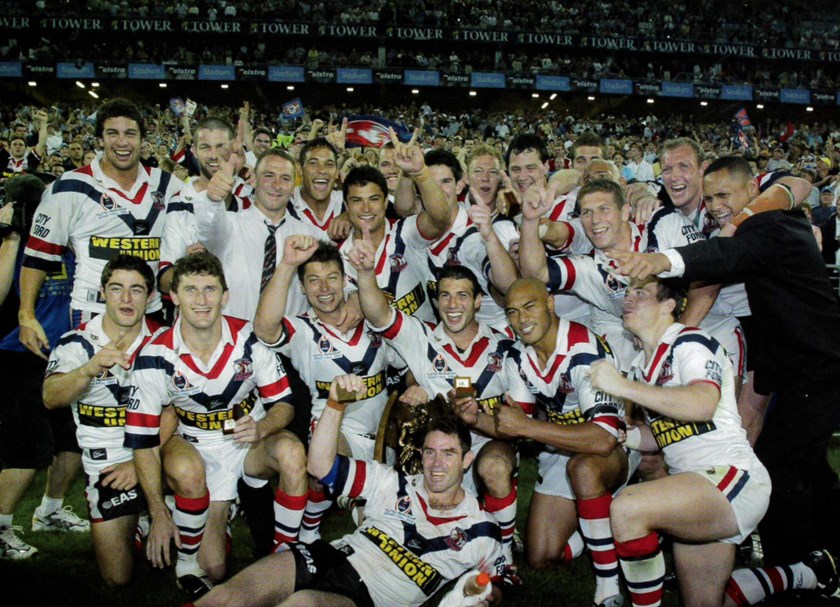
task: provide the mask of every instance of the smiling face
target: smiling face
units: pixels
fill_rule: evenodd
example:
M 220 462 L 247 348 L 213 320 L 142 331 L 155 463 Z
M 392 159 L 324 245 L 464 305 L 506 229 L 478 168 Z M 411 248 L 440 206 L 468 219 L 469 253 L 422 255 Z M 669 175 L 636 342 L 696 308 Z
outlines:
M 758 189 L 755 180 L 726 170 L 722 170 L 706 175 L 703 179 L 703 199 L 709 212 L 716 220 L 721 227 L 727 225 L 733 217 L 740 213 L 744 208 L 757 194 Z
M 475 322 L 475 315 L 481 304 L 481 295 L 474 294 L 472 282 L 467 279 L 443 278 L 438 284 L 438 306 L 442 321 L 447 331 L 450 335 L 459 333 L 471 327 Z
M 106 119 L 103 126 L 103 132 L 100 144 L 103 149 L 103 164 L 105 169 L 111 168 L 117 172 L 128 172 L 135 171 L 139 163 L 141 144 L 141 131 L 137 121 L 121 116 Z
M 439 186 L 443 192 L 446 200 L 451 208 L 455 207 L 457 200 L 457 182 L 451 168 L 446 165 L 438 164 L 440 165 L 432 165 L 428 167 L 431 175 L 434 180 Z
M 544 185 L 548 174 L 548 165 L 540 160 L 539 151 L 531 149 L 518 154 L 511 154 L 509 161 L 509 172 L 510 178 L 514 185 L 520 193 L 524 193 L 528 188 L 534 185 Z
M 302 281 L 303 291 L 311 307 L 317 312 L 324 315 L 333 313 L 343 305 L 344 269 L 335 262 L 315 262 L 311 261 L 306 264 Z
M 699 205 L 702 196 L 703 174 L 705 167 L 703 163 L 699 162 L 693 150 L 687 146 L 682 146 L 664 152 L 661 159 L 661 176 L 666 191 L 675 207 L 685 214 L 692 213 Z
M 338 175 L 338 168 L 335 156 L 332 150 L 326 147 L 310 148 L 302 165 L 302 194 L 304 198 L 319 202 L 323 202 L 329 200 L 335 181 Z
M 585 233 L 595 248 L 604 251 L 613 250 L 620 244 L 624 225 L 629 219 L 629 205 L 623 205 L 620 209 L 612 193 L 595 191 L 588 194 L 583 198 L 579 200 L 580 208 L 580 220 Z
M 265 133 L 259 133 L 254 137 L 253 141 L 254 153 L 258 156 L 265 151 L 270 148 L 271 144 L 271 139 L 269 135 Z
M 471 452 L 467 452 L 465 457 L 457 435 L 447 434 L 437 430 L 428 433 L 425 438 L 422 450 L 422 461 L 424 485 L 427 491 L 431 493 L 441 494 L 460 487 L 464 472 L 471 462 Z
M 287 159 L 279 156 L 268 155 L 262 158 L 257 167 L 256 174 L 254 203 L 265 215 L 273 215 L 285 210 L 289 200 L 293 194 L 295 182 L 295 168 L 293 163 Z
M 509 325 L 519 339 L 526 345 L 534 345 L 546 337 L 550 330 L 556 323 L 556 316 L 553 311 L 553 300 L 548 294 L 544 285 L 535 280 L 519 280 L 512 285 L 505 296 L 505 312 Z
M 377 235 L 380 230 L 384 228 L 386 207 L 387 200 L 386 195 L 376 183 L 369 182 L 363 185 L 350 185 L 348 192 L 346 202 L 349 218 L 355 229 L 356 237 L 361 238 L 363 233 L 362 228 L 366 227 L 372 235 Z
M 132 328 L 143 318 L 150 295 L 148 291 L 144 277 L 138 272 L 133 270 L 115 270 L 101 291 L 101 295 L 105 301 L 106 314 L 110 320 L 120 328 Z
M 218 277 L 207 274 L 188 274 L 180 277 L 177 290 L 173 290 L 170 294 L 175 305 L 179 306 L 180 316 L 183 323 L 196 330 L 205 330 L 213 328 L 220 320 L 223 308 L 227 302 L 229 293 L 223 290 L 221 282 Z

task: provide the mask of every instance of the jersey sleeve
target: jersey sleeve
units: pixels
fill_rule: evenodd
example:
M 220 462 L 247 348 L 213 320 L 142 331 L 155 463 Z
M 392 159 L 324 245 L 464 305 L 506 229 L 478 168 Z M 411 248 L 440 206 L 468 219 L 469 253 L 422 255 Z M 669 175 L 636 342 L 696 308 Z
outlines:
M 253 351 L 254 370 L 259 396 L 266 406 L 282 400 L 288 401 L 291 394 L 287 374 L 279 355 L 260 342 L 254 344 Z
M 75 213 L 75 195 L 72 180 L 59 178 L 44 194 L 36 210 L 24 252 L 23 266 L 49 273 L 60 271 L 62 260 L 69 238 L 70 229 Z
M 389 466 L 376 462 L 353 459 L 342 455 L 337 455 L 332 468 L 326 477 L 320 479 L 326 490 L 327 495 L 334 498 L 340 495 L 344 495 L 350 498 L 368 498 L 374 493 L 376 489 L 388 475 L 396 474 L 395 470 Z
M 674 363 L 685 385 L 701 382 L 713 384 L 720 392 L 722 384 L 722 376 L 723 370 L 717 354 L 722 347 L 719 343 L 709 336 L 699 332 L 679 336 L 673 345 Z
M 170 402 L 166 387 L 175 371 L 171 362 L 153 352 L 145 352 L 145 347 L 136 358 L 130 377 L 126 407 L 127 407 L 124 446 L 133 449 L 144 449 L 160 446 L 160 418 L 163 407 Z
M 425 376 L 424 367 L 428 340 L 426 327 L 422 321 L 397 310 L 392 310 L 392 321 L 383 328 L 374 328 L 373 330 L 381 334 L 404 361 L 417 379 Z
M 52 349 L 47 366 L 45 376 L 68 373 L 74 371 L 89 361 L 95 354 L 94 349 L 87 339 L 78 331 L 71 331 L 62 336 L 56 346 Z
M 187 247 L 199 242 L 196 229 L 193 205 L 178 198 L 168 204 L 165 219 L 161 244 L 161 257 L 158 274 L 158 278 L 181 258 L 185 256 Z
M 425 250 L 434 242 L 427 238 L 421 233 L 417 224 L 417 215 L 413 215 L 399 221 L 403 224 L 399 229 L 402 237 L 408 247 Z

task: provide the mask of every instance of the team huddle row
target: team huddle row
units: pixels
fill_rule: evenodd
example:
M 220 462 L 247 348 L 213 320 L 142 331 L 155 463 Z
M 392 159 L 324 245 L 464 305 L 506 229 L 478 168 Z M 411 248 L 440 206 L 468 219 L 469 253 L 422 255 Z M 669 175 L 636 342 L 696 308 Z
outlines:
M 761 411 L 742 423 L 737 398 L 753 392 L 741 322 L 750 312 L 743 286 L 690 285 L 654 278 L 631 280 L 648 252 L 666 251 L 674 275 L 681 260 L 675 249 L 716 235 L 727 236 L 752 214 L 791 208 L 809 192 L 804 181 L 781 173 L 754 178 L 743 158 L 723 157 L 705 168 L 700 147 L 688 139 L 666 142 L 661 155 L 663 181 L 672 205 L 664 209 L 646 184 L 626 185 L 596 137 L 579 136 L 572 150 L 576 173 L 549 178 L 544 145 L 535 135 L 514 138 L 504 158 L 492 147 L 478 146 L 461 162 L 450 153 L 393 140 L 379 151 L 379 166 L 354 166 L 337 182 L 341 136 L 306 142 L 296 160 L 280 149 L 265 150 L 249 168 L 231 125 L 209 118 L 196 126 L 194 152 L 203 174 L 187 183 L 138 163 L 143 118 L 131 104 L 117 99 L 98 110 L 96 127 L 104 150 L 88 167 L 66 173 L 50 187 L 35 214 L 21 273 L 21 341 L 40 351 L 44 339 L 34 311 L 39 289 L 69 249 L 76 255 L 71 315 L 78 325 L 51 350 L 43 394 L 48 407 L 72 406 L 85 470 L 94 545 L 101 572 L 108 583 L 128 583 L 136 518 L 147 510 L 152 520 L 145 553 L 156 567 L 175 563 L 176 578 L 199 605 L 420 605 L 448 582 L 476 569 L 492 575 L 492 602 L 515 577 L 512 554 L 516 506 L 516 439 L 528 438 L 542 445 L 525 537 L 528 565 L 544 569 L 590 551 L 596 575 L 594 605 L 623 605 L 622 578 L 634 605 L 659 605 L 665 569 L 658 533 L 670 534 L 681 591 L 686 605 L 749 605 L 768 594 L 754 572 L 732 572 L 736 547 L 755 529 L 770 503 L 771 479 L 750 446 L 760 428 Z M 374 460 L 375 437 L 388 399 L 389 383 L 401 378 L 400 406 L 412 407 L 441 395 L 451 412 L 425 429 L 421 475 L 409 476 Z M 239 480 L 257 488 L 274 479 L 274 552 L 219 586 L 226 573 L 226 527 Z M 366 500 L 364 519 L 354 532 L 330 544 L 319 539 L 319 520 L 338 495 Z M 290 393 L 290 365 L 311 391 L 309 449 L 288 429 L 301 395 Z M 171 328 L 160 327 L 152 318 L 162 305 L 159 292 L 166 293 L 179 312 Z M 800 563 L 804 588 L 825 588 L 814 569 Z M 647 482 L 627 486 L 645 453 Z

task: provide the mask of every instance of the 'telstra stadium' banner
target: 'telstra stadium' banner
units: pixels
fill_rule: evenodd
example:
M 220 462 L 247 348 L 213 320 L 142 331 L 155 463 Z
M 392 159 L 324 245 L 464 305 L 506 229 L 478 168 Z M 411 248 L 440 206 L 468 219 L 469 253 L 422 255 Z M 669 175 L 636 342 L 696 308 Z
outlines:
M 580 78 L 565 75 L 489 72 L 458 73 L 435 70 L 404 69 L 336 68 L 310 69 L 299 66 L 252 64 L 241 66 L 204 64 L 200 65 L 108 62 L 75 62 L 41 63 L 8 61 L 0 63 L 0 80 L 51 78 L 80 80 L 109 79 L 176 81 L 205 81 L 254 81 L 284 83 L 307 83 L 349 85 L 390 85 L 420 87 L 461 87 L 477 89 L 527 89 L 537 91 L 595 94 L 614 96 L 637 96 L 793 104 L 840 105 L 840 91 L 754 87 L 750 85 L 728 85 L 648 80 Z

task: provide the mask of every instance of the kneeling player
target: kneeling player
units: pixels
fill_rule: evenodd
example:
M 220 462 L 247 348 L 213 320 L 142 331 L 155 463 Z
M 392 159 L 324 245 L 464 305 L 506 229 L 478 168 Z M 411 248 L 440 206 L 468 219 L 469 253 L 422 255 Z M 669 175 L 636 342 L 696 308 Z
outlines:
M 223 270 L 217 258 L 207 253 L 197 253 L 180 259 L 175 266 L 171 295 L 181 313 L 174 326 L 151 341 L 136 359 L 131 386 L 132 391 L 126 427 L 126 445 L 132 447 L 140 481 L 149 500 L 152 523 L 149 552 L 155 565 L 162 566 L 169 561 L 169 543 L 172 538 L 182 545 L 175 571 L 182 586 L 197 581 L 195 595 L 210 588 L 204 574 L 213 581 L 224 577 L 226 549 L 225 532 L 229 505 L 235 497 L 239 477 L 256 486 L 279 473 L 280 479 L 275 498 L 275 543 L 296 541 L 306 500 L 307 489 L 304 447 L 285 427 L 295 414 L 291 405 L 281 401 L 290 394 L 284 368 L 275 355 L 258 341 L 246 321 L 221 315 L 228 296 Z M 159 459 L 158 421 L 163 407 L 172 404 L 179 419 L 179 435 L 199 451 L 206 473 L 206 486 L 193 486 L 194 498 L 184 505 L 187 515 L 176 524 L 162 504 Z M 178 482 L 177 471 L 167 472 L 167 482 Z
M 502 435 L 532 439 L 544 445 L 539 457 L 539 480 L 534 490 L 527 526 L 527 556 L 531 568 L 543 569 L 575 557 L 583 548 L 577 529 L 578 525 L 591 552 L 596 575 L 594 605 L 611 607 L 623 604 L 619 586 L 618 566 L 609 523 L 609 511 L 613 496 L 627 482 L 631 469 L 626 453 L 618 443 L 621 405 L 609 395 L 592 387 L 588 371 L 596 362 L 613 367 L 614 360 L 606 343 L 582 325 L 561 319 L 555 314 L 553 300 L 542 283 L 534 279 L 520 279 L 513 284 L 505 296 L 505 309 L 509 324 L 519 339 L 511 350 L 506 363 L 515 369 L 506 375 L 525 385 L 511 393 L 526 391 L 534 395 L 541 415 L 530 419 L 519 406 L 499 407 L 495 412 L 495 429 Z
M 105 303 L 105 312 L 63 336 L 51 354 L 43 389 L 44 403 L 49 408 L 71 406 L 76 423 L 78 443 L 83 450 L 83 464 L 87 479 L 86 495 L 92 523 L 92 540 L 101 575 L 108 585 L 125 585 L 130 581 L 134 562 L 132 549 L 137 516 L 145 507 L 145 500 L 138 484 L 131 450 L 123 447 L 126 402 L 121 398 L 128 385 L 129 370 L 136 352 L 158 331 L 158 324 L 144 316 L 147 304 L 154 292 L 154 275 L 148 264 L 138 257 L 121 256 L 107 263 L 102 275 L 100 293 Z
M 684 292 L 661 282 L 632 283 L 624 302 L 624 327 L 639 339 L 643 349 L 633 363 L 630 378 L 624 378 L 611 364 L 597 363 L 592 367 L 591 380 L 594 387 L 643 406 L 646 424 L 628 430 L 626 445 L 636 449 L 661 448 L 670 471 L 668 477 L 627 487 L 612 504 L 610 516 L 618 553 L 634 606 L 660 605 L 665 565 L 659 546 L 659 531 L 674 537 L 674 560 L 684 604 L 689 607 L 723 605 L 725 587 L 731 574 L 737 545 L 757 526 L 768 506 L 771 486 L 767 472 L 750 447 L 737 413 L 732 366 L 721 345 L 703 331 L 675 323 L 684 301 Z

